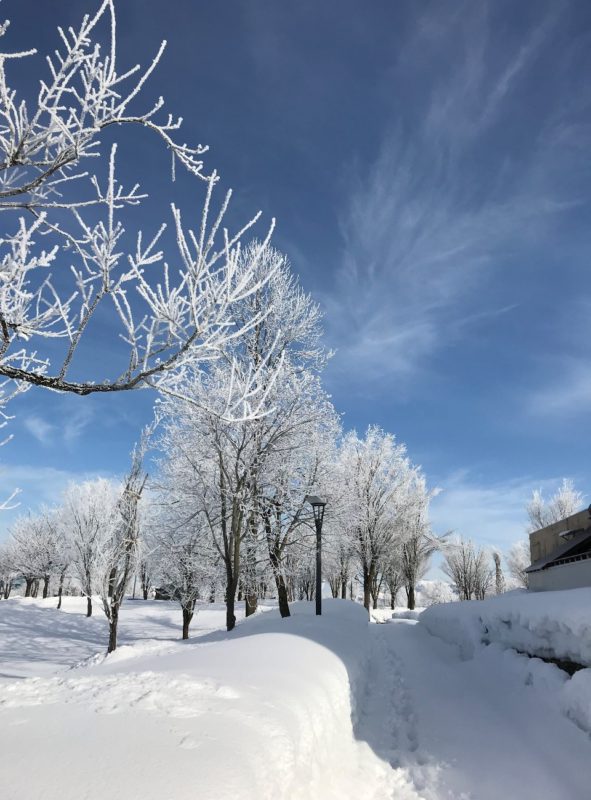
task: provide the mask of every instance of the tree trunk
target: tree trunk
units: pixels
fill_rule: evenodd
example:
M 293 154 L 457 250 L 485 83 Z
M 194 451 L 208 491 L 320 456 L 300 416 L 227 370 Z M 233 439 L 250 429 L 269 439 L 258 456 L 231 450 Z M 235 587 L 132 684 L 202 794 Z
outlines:
M 258 598 L 256 593 L 251 593 L 247 592 L 245 596 L 245 616 L 248 617 L 252 615 L 257 611 L 258 603 Z
M 143 599 L 146 600 L 148 599 L 148 587 L 144 587 L 142 591 L 143 591 Z
M 193 616 L 193 612 L 186 608 L 182 609 L 183 624 L 182 635 L 182 639 L 185 640 L 189 639 L 189 627 Z
M 116 570 L 117 569 L 113 568 L 110 573 L 109 577 L 108 588 L 108 598 L 112 598 L 113 594 L 116 576 Z
M 341 599 L 346 599 L 347 593 L 347 583 L 346 578 L 342 580 L 341 589 Z
M 115 650 L 117 646 L 117 638 L 118 616 L 119 609 L 117 605 L 112 605 L 111 610 L 111 618 L 109 621 L 109 640 L 107 653 L 109 654 Z
M 25 578 L 25 597 L 30 597 L 33 583 L 33 579 L 31 578 Z
M 278 598 L 279 608 L 280 614 L 282 618 L 290 617 L 290 613 L 287 588 L 285 582 L 284 576 L 280 573 L 275 576 Z
M 87 618 L 92 616 L 92 600 L 90 595 L 87 595 L 87 611 L 86 616 Z
M 50 575 L 45 575 L 44 578 L 43 590 L 42 595 L 43 599 L 47 598 L 49 593 Z
M 371 595 L 372 573 L 371 569 L 363 568 L 363 597 L 364 599 L 363 604 L 366 609 L 370 612 L 371 600 Z
M 237 584 L 236 580 L 229 580 L 226 587 L 226 627 L 228 632 L 234 629 L 236 624 L 235 608 Z
M 63 587 L 65 575 L 65 569 L 60 574 L 60 578 L 58 592 L 58 599 L 57 610 L 61 609 L 62 601 Z
M 410 611 L 415 609 L 415 589 L 414 585 L 406 586 L 407 600 L 407 607 Z
M 38 579 L 35 579 L 32 584 L 31 597 L 36 598 L 37 598 L 38 595 L 39 583 Z

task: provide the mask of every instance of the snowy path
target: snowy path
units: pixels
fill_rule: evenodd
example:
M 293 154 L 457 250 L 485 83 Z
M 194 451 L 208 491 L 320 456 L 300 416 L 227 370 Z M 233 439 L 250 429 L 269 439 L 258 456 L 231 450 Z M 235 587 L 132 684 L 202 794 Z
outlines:
M 514 661 L 491 649 L 472 661 L 461 661 L 458 649 L 432 636 L 420 625 L 402 620 L 372 627 L 374 662 L 369 675 L 365 711 L 356 725 L 356 736 L 369 744 L 377 755 L 392 765 L 391 798 L 421 797 L 427 800 L 542 800 L 587 800 L 591 795 L 591 739 L 571 722 L 557 712 L 550 699 L 527 685 L 527 676 L 511 667 Z

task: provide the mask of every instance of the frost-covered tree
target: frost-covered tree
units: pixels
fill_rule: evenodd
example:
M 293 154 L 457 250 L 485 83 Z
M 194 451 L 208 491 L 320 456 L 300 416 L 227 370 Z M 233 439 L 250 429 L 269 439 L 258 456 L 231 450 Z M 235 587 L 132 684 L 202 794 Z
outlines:
M 427 572 L 431 556 L 441 547 L 441 540 L 436 538 L 431 531 L 428 515 L 429 504 L 436 491 L 428 491 L 425 477 L 421 471 L 415 467 L 410 474 L 408 483 L 406 487 L 406 498 L 400 516 L 404 528 L 398 545 L 400 554 L 399 559 L 401 573 L 407 597 L 407 606 L 410 610 L 414 610 L 416 603 L 416 584 Z
M 419 601 L 421 606 L 425 607 L 429 607 L 436 604 L 452 602 L 457 599 L 449 583 L 439 580 L 432 581 L 422 581 L 419 586 Z
M 443 572 L 450 577 L 454 584 L 461 600 L 483 599 L 492 585 L 493 573 L 489 566 L 489 556 L 483 548 L 476 547 L 473 541 L 455 537 L 445 545 L 444 556 Z
M 404 578 L 403 573 L 401 547 L 394 545 L 388 554 L 384 566 L 384 580 L 390 595 L 390 606 L 392 610 L 395 608 L 398 594 L 404 584 Z
M 200 505 L 202 500 L 194 474 L 178 451 L 167 453 L 167 458 L 161 462 L 161 471 L 157 481 L 156 494 L 152 499 L 147 534 L 149 545 L 148 565 L 170 597 L 180 604 L 182 616 L 182 639 L 188 639 L 190 626 L 198 601 L 205 592 L 210 593 L 212 583 L 216 583 L 217 562 L 208 527 Z M 161 441 L 169 441 L 166 431 Z
M 163 473 L 175 474 L 174 485 L 185 486 L 193 513 L 201 512 L 209 529 L 212 543 L 226 575 L 227 626 L 230 631 L 235 625 L 235 603 L 240 586 L 246 597 L 248 612 L 255 609 L 257 586 L 264 582 L 262 572 L 270 562 L 284 614 L 288 613 L 284 554 L 304 528 L 302 512 L 305 493 L 316 479 L 321 461 L 320 449 L 310 445 L 310 440 L 319 439 L 334 422 L 334 411 L 319 383 L 317 373 L 326 359 L 320 345 L 319 309 L 300 288 L 285 257 L 265 243 L 254 242 L 240 255 L 239 270 L 268 273 L 268 281 L 234 306 L 239 325 L 246 332 L 224 349 L 224 363 L 212 364 L 208 370 L 186 376 L 178 391 L 169 391 L 161 406 L 165 421 L 162 448 L 166 455 Z M 237 419 L 228 419 L 224 411 L 228 391 L 238 374 L 262 399 L 256 416 L 246 413 Z
M 201 357 L 209 358 L 237 331 L 232 306 L 260 286 L 247 269 L 238 271 L 239 241 L 256 217 L 232 235 L 222 225 L 231 194 L 214 210 L 215 171 L 207 172 L 202 159 L 207 147 L 182 144 L 176 139 L 182 120 L 163 113 L 163 99 L 142 108 L 140 98 L 165 49 L 164 41 L 148 67 L 119 68 L 119 56 L 124 53 L 117 36 L 114 0 L 103 0 L 95 14 L 86 15 L 77 28 L 59 29 L 59 46 L 48 59 L 37 96 L 30 99 L 13 87 L 11 80 L 23 58 L 35 58 L 34 49 L 0 55 L 0 210 L 6 214 L 5 232 L 0 242 L 0 376 L 20 382 L 78 394 L 124 390 L 156 382 L 169 370 Z M 173 168 L 178 165 L 204 189 L 200 223 L 195 234 L 184 227 L 180 210 L 172 205 L 173 249 L 169 251 L 164 222 L 147 235 L 130 236 L 133 219 L 143 216 L 133 209 L 148 200 L 137 184 L 126 188 L 116 178 L 117 139 L 122 129 L 146 131 L 171 156 Z M 119 327 L 111 327 L 115 342 L 120 335 L 126 346 L 118 375 L 96 375 L 95 360 L 81 359 L 75 380 L 68 375 L 97 315 L 105 302 L 112 305 Z M 63 340 L 64 348 L 59 360 L 42 352 L 46 339 Z M 148 169 L 153 172 L 158 161 L 154 159 Z
M 406 491 L 412 470 L 406 454 L 406 446 L 396 443 L 393 436 L 372 425 L 361 440 L 354 431 L 344 437 L 341 447 L 339 461 L 340 482 L 343 487 L 343 502 L 346 507 L 346 532 L 360 569 L 363 583 L 364 605 L 369 611 L 372 591 L 380 580 L 382 569 L 400 531 L 399 523 L 406 501 Z
M 528 532 L 532 532 L 564 519 L 580 510 L 584 504 L 584 495 L 575 488 L 572 480 L 564 478 L 558 490 L 546 501 L 541 490 L 534 490 L 526 508 L 529 522 L 528 527 Z
M 111 524 L 105 526 L 105 530 L 97 557 L 97 582 L 104 612 L 109 624 L 109 639 L 107 652 L 111 653 L 116 649 L 119 613 L 128 585 L 137 565 L 140 536 L 140 514 L 139 507 L 147 476 L 143 468 L 143 460 L 152 430 L 148 427 L 143 433 L 140 443 L 133 450 L 131 468 L 124 481 L 122 490 L 112 514 Z
M 347 538 L 340 535 L 340 524 L 337 519 L 333 527 L 329 515 L 328 524 L 323 525 L 323 538 L 324 542 L 323 555 L 323 572 L 330 585 L 332 596 L 336 598 L 346 599 L 348 586 L 351 577 L 353 566 L 353 553 L 351 543 Z
M 6 542 L 5 544 L 0 545 L 0 598 L 5 599 L 9 598 L 17 576 L 17 572 L 14 566 L 11 548 Z
M 17 518 L 12 527 L 9 544 L 12 564 L 16 570 L 25 580 L 25 596 L 31 596 L 34 592 L 34 588 L 40 581 L 43 585 L 42 592 L 43 599 L 48 596 L 50 589 L 50 581 L 52 576 L 61 572 L 66 558 L 65 548 L 59 527 L 58 513 L 51 509 L 44 508 L 37 514 L 28 513 Z
M 506 557 L 509 572 L 518 587 L 524 588 L 528 588 L 528 574 L 525 570 L 531 565 L 529 542 L 525 538 L 514 543 L 511 547 Z
M 92 615 L 92 595 L 97 589 L 102 549 L 111 535 L 113 527 L 117 520 L 117 506 L 121 493 L 120 486 L 106 479 L 101 478 L 94 480 L 70 485 L 64 493 L 63 502 L 63 525 L 72 550 L 72 565 L 80 582 L 81 589 L 87 600 L 87 617 Z
M 495 592 L 497 595 L 502 594 L 505 590 L 505 581 L 501 564 L 501 557 L 499 553 L 495 551 L 493 554 L 494 567 L 495 573 Z

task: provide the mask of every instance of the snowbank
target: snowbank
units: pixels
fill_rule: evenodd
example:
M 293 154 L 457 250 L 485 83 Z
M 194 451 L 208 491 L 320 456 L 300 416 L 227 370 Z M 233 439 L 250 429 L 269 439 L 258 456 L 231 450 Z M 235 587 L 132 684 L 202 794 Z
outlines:
M 425 625 L 430 633 L 459 646 L 465 658 L 471 657 L 478 646 L 494 642 L 538 657 L 566 659 L 591 667 L 591 587 L 576 590 L 536 593 L 521 591 L 511 592 L 482 601 L 472 601 L 443 604 L 430 607 L 420 617 L 420 624 Z
M 500 649 L 505 649 L 504 661 L 525 683 L 541 690 L 549 702 L 556 706 L 584 730 L 591 733 L 591 669 L 580 670 L 571 678 L 562 670 L 551 664 L 544 663 L 540 658 L 568 660 L 587 667 L 591 666 L 591 589 L 585 589 L 539 593 L 516 591 L 482 601 L 459 602 L 433 606 L 420 614 L 419 623 L 433 635 L 449 643 L 457 645 L 464 659 L 492 657 Z
M 420 616 L 424 609 L 422 608 L 416 608 L 413 610 L 406 609 L 398 610 L 394 610 L 391 614 L 391 619 L 417 620 Z
M 0 684 L 0 783 L 7 796 L 66 800 L 103 798 L 114 794 L 146 800 L 213 798 L 358 798 L 385 766 L 366 743 L 355 740 L 356 698 L 364 695 L 369 620 L 364 609 L 348 601 L 326 600 L 321 618 L 315 617 L 312 603 L 293 604 L 293 616 L 283 621 L 274 609 L 241 623 L 233 633 L 210 631 L 187 643 L 142 641 L 126 646 L 108 658 L 87 660 L 83 669 L 62 670 L 53 675 Z M 35 767 L 32 771 L 30 753 L 35 752 Z M 61 614 L 60 621 L 71 619 L 71 615 Z M 58 612 L 46 612 L 52 619 Z

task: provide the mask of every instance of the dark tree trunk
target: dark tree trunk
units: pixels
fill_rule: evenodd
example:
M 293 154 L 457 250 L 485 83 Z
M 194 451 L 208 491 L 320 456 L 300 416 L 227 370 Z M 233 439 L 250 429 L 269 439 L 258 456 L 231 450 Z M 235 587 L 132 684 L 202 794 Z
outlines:
M 347 583 L 346 578 L 342 580 L 341 589 L 341 599 L 346 599 L 347 595 Z
M 48 597 L 49 592 L 50 576 L 45 574 L 44 579 L 42 596 L 44 600 Z
M 236 585 L 232 586 L 228 586 L 226 592 L 226 623 L 227 631 L 232 631 L 235 627 L 236 623 L 235 610 L 235 599 Z
M 143 595 L 143 599 L 146 600 L 148 599 L 148 594 L 149 592 L 148 587 L 144 587 L 142 591 Z
M 38 594 L 39 586 L 39 580 L 35 579 L 32 584 L 31 597 L 36 598 L 37 598 Z
M 247 592 L 245 596 L 245 616 L 248 617 L 252 615 L 257 611 L 258 603 L 258 598 L 256 593 L 251 593 Z
M 182 639 L 185 640 L 189 639 L 189 627 L 193 616 L 193 612 L 187 608 L 182 608 L 183 626 L 182 635 Z
M 276 577 L 276 583 L 280 615 L 283 618 L 289 617 L 290 613 L 287 588 L 282 574 L 278 574 Z
M 86 616 L 87 618 L 92 616 L 92 600 L 90 596 L 91 595 L 87 595 L 87 611 Z
M 57 609 L 61 609 L 62 601 L 63 587 L 65 575 L 65 569 L 60 574 L 60 578 L 58 590 L 58 600 Z
M 3 596 L 5 600 L 10 598 L 9 597 L 11 592 L 12 587 L 12 583 L 9 579 L 9 581 L 7 581 L 4 587 L 4 591 Z
M 276 586 L 280 613 L 281 617 L 285 618 L 290 616 L 288 588 L 281 567 L 281 551 L 276 542 L 271 538 L 271 528 L 266 519 L 268 549 Z
M 372 606 L 374 610 L 378 609 L 378 598 L 377 594 L 373 596 L 372 602 Z
M 363 572 L 363 599 L 364 597 L 363 605 L 369 612 L 371 604 L 371 589 L 372 577 L 371 571 L 364 567 Z
M 409 610 L 415 610 L 415 589 L 414 585 L 410 585 L 406 587 L 407 599 L 407 606 Z
M 393 611 L 395 608 L 395 596 L 392 592 L 391 594 L 390 599 L 390 606 Z
M 115 603 L 111 608 L 111 618 L 109 621 L 109 640 L 107 653 L 109 654 L 115 650 L 117 646 L 117 637 L 118 619 L 119 607 Z
M 33 579 L 31 578 L 25 578 L 25 597 L 30 597 L 33 583 Z

